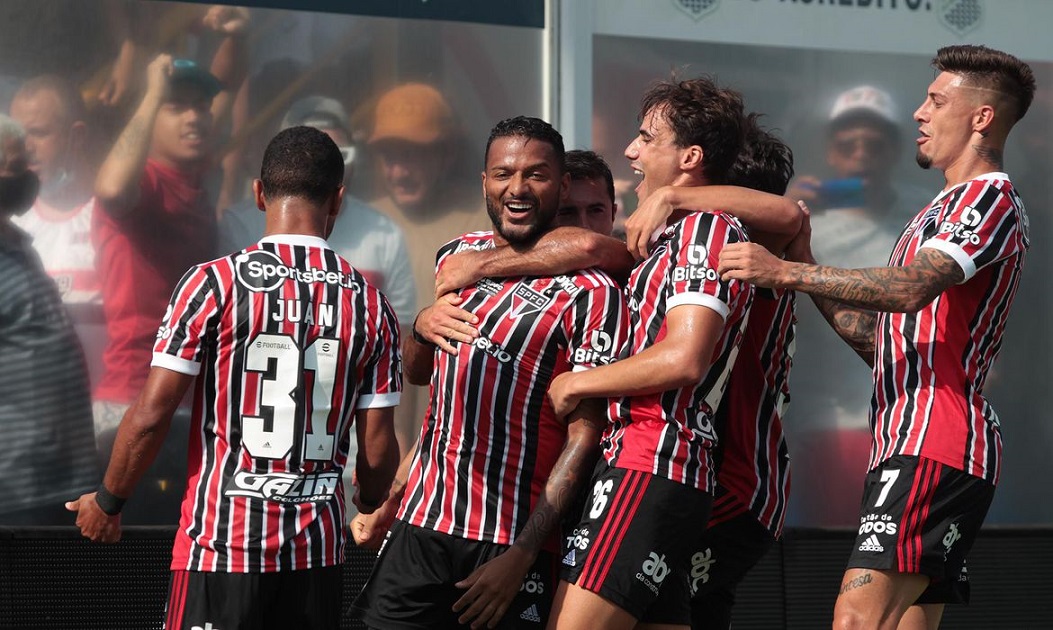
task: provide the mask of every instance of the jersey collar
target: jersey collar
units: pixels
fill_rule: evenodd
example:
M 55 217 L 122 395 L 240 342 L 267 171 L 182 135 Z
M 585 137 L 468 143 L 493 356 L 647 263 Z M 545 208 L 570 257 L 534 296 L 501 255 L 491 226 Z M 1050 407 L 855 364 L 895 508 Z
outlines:
M 282 244 L 296 246 L 302 246 L 317 247 L 325 249 L 332 249 L 325 239 L 315 236 L 296 234 L 276 234 L 263 237 L 259 242 L 262 243 L 269 243 Z

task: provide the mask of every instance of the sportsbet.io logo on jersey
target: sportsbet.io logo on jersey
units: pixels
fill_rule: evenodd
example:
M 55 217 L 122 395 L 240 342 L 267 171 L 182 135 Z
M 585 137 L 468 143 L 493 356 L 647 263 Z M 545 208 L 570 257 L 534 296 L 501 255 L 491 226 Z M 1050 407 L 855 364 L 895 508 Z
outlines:
M 339 286 L 355 292 L 361 291 L 361 287 L 351 275 L 338 271 L 329 271 L 312 267 L 300 268 L 287 266 L 277 255 L 265 250 L 255 250 L 250 252 L 238 255 L 235 259 L 236 277 L 241 284 L 253 292 L 267 292 L 276 289 L 287 279 L 308 283 L 325 283 Z

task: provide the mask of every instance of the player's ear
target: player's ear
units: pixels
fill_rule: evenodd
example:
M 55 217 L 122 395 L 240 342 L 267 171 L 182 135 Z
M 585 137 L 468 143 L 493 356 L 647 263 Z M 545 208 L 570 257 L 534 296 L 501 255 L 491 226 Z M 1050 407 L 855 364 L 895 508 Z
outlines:
M 258 178 L 253 180 L 252 186 L 253 194 L 257 208 L 261 211 L 265 211 L 265 198 L 262 180 Z
M 996 116 L 995 108 L 990 105 L 985 104 L 977 107 L 972 114 L 972 127 L 973 131 L 985 137 L 993 127 Z
M 569 191 L 571 183 L 571 176 L 569 172 L 564 172 L 561 177 L 560 190 L 560 200 L 561 204 L 567 200 L 569 196 Z
M 680 170 L 688 171 L 698 169 L 702 167 L 704 153 L 702 148 L 697 145 L 692 145 L 681 151 Z

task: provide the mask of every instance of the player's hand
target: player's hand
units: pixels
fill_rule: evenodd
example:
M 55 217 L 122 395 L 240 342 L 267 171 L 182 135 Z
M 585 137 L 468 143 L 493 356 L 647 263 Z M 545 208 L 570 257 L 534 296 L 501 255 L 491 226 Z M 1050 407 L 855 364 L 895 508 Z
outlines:
M 153 96 L 159 99 L 163 99 L 168 93 L 170 81 L 169 80 L 173 70 L 173 59 L 171 55 L 165 54 L 160 54 L 147 66 L 147 87 L 146 92 L 148 96 Z
M 821 180 L 816 177 L 807 175 L 803 175 L 795 179 L 787 189 L 785 196 L 795 201 L 802 201 L 808 203 L 816 203 L 819 197 L 818 190 L 822 184 Z
M 801 262 L 809 264 L 815 264 L 815 259 L 810 247 L 811 230 L 810 223 L 810 212 L 805 202 L 799 201 L 797 202 L 803 213 L 802 223 L 798 233 L 794 238 L 787 246 L 785 252 L 785 259 L 794 262 Z
M 456 583 L 455 587 L 468 590 L 453 604 L 452 611 L 461 613 L 457 621 L 462 624 L 471 624 L 471 628 L 494 628 L 501 620 L 517 593 L 522 587 L 524 578 L 535 560 L 535 556 L 517 546 L 513 545 L 500 555 L 476 568 L 467 578 Z
M 627 249 L 638 260 L 647 258 L 649 251 L 649 247 L 655 235 L 665 229 L 667 221 L 675 209 L 670 201 L 671 187 L 663 186 L 645 198 L 625 223 Z
M 399 502 L 390 498 L 370 514 L 361 513 L 355 516 L 350 523 L 350 527 L 355 544 L 366 549 L 379 549 L 394 520 L 398 508 Z
M 237 35 L 244 32 L 250 20 L 250 14 L 248 8 L 222 5 L 213 5 L 207 12 L 202 21 L 204 25 L 215 32 L 227 35 Z
M 456 355 L 457 351 L 452 342 L 471 343 L 480 335 L 475 326 L 478 322 L 478 317 L 458 306 L 464 300 L 454 293 L 447 293 L 436 300 L 434 304 L 420 312 L 414 324 L 417 334 L 450 355 Z
M 435 296 L 438 297 L 473 284 L 482 278 L 481 266 L 478 261 L 480 252 L 466 251 L 448 256 L 443 262 L 436 276 Z
M 574 393 L 573 387 L 578 376 L 573 372 L 565 372 L 556 376 L 551 382 L 548 391 L 548 395 L 556 416 L 560 418 L 564 418 L 577 407 L 581 398 Z
M 65 503 L 66 509 L 77 514 L 76 525 L 80 528 L 82 535 L 95 542 L 110 543 L 117 543 L 121 537 L 121 519 L 120 514 L 111 516 L 103 512 L 96 501 L 95 492 L 82 495 L 79 499 Z
M 718 265 L 718 270 L 723 280 L 742 280 L 758 286 L 770 288 L 779 288 L 784 278 L 784 273 L 787 263 L 773 255 L 764 247 L 756 243 L 740 242 L 727 245 L 721 250 Z

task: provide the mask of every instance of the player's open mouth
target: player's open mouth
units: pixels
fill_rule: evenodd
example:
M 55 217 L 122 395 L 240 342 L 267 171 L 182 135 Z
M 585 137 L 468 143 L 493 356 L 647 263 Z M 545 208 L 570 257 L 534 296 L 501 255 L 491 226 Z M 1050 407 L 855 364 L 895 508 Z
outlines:
M 521 219 L 527 217 L 534 212 L 535 205 L 534 203 L 521 201 L 509 201 L 504 204 L 505 209 L 512 219 Z

